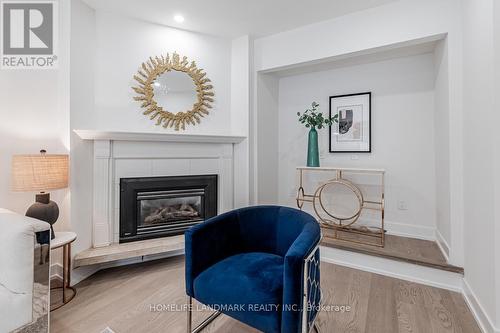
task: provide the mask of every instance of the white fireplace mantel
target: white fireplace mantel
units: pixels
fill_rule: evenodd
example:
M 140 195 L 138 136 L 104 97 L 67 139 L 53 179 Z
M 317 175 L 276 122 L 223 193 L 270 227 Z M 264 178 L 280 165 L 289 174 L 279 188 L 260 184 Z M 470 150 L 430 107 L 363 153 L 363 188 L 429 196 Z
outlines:
M 247 138 L 243 136 L 185 134 L 156 133 L 85 130 L 73 130 L 81 139 L 93 141 L 93 209 L 92 213 L 93 229 L 93 248 L 105 247 L 119 242 L 119 207 L 120 179 L 130 177 L 145 177 L 214 174 L 218 174 L 218 213 L 232 209 L 235 205 L 241 205 L 241 197 L 246 191 L 239 180 L 244 178 L 245 169 L 239 166 L 237 156 L 240 144 Z
M 91 130 L 73 130 L 82 140 L 100 140 L 123 141 L 138 141 L 161 142 L 182 142 L 187 143 L 191 142 L 202 143 L 230 143 L 234 144 L 242 142 L 247 137 L 243 136 L 223 135 L 181 134 L 177 133 L 138 132 L 137 132 Z

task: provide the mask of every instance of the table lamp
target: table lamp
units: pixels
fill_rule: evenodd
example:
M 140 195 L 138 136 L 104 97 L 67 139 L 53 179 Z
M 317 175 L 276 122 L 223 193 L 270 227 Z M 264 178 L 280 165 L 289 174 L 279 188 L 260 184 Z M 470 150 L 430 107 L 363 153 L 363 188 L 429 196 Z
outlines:
M 25 215 L 37 219 L 47 222 L 51 225 L 51 238 L 54 239 L 55 235 L 52 226 L 57 220 L 59 216 L 59 210 L 58 206 L 55 202 L 50 200 L 50 194 L 44 191 L 66 188 L 68 187 L 68 175 L 69 159 L 68 155 L 64 155 L 46 154 L 46 150 L 41 150 L 39 155 L 14 155 L 12 159 L 12 190 L 20 192 L 40 191 L 35 197 L 35 203 L 30 206 Z

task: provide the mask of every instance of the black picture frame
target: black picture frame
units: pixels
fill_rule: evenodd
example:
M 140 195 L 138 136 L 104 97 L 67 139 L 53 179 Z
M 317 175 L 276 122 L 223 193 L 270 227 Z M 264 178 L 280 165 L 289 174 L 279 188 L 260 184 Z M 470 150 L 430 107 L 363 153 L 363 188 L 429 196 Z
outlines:
M 369 122 L 368 127 L 369 131 L 368 136 L 368 150 L 332 150 L 332 126 L 329 126 L 329 152 L 332 153 L 371 153 L 372 151 L 371 141 L 372 137 L 371 112 L 372 107 L 371 106 L 371 92 L 363 92 L 361 93 L 345 94 L 341 95 L 329 96 L 329 117 L 332 118 L 332 100 L 338 98 L 352 97 L 355 96 L 368 95 L 368 108 L 369 108 L 368 112 Z

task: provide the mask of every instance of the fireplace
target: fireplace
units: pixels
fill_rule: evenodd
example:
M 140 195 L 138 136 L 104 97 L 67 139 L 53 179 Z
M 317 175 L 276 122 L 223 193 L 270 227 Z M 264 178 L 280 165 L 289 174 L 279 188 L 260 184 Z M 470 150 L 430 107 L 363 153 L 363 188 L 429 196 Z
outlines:
M 134 178 L 120 178 L 120 228 L 119 239 L 120 243 L 182 234 L 188 228 L 216 215 L 217 215 L 217 175 L 201 175 L 195 176 L 148 177 Z

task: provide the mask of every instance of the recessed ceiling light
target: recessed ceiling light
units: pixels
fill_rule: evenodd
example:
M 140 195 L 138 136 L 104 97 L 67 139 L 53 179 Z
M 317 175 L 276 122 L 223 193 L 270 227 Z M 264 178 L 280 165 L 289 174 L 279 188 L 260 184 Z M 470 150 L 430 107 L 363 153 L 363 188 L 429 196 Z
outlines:
M 180 23 L 184 22 L 185 18 L 181 15 L 177 14 L 179 15 L 175 15 L 174 18 L 174 20 L 179 23 Z

